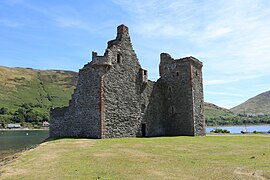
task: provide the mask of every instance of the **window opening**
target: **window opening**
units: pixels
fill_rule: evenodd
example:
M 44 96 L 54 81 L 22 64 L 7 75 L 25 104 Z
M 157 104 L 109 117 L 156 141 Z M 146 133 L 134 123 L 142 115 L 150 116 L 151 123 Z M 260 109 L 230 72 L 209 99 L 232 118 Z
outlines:
M 144 71 L 144 75 L 147 75 L 147 71 L 145 69 Z
M 171 106 L 171 114 L 175 113 L 174 112 L 174 108 L 175 107 Z
M 117 54 L 117 63 L 121 63 L 121 55 L 119 54 Z

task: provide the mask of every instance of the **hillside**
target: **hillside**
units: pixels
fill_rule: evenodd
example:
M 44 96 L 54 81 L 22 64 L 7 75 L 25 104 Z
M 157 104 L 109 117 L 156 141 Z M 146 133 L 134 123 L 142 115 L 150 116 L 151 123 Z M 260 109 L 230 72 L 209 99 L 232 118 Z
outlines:
M 270 91 L 267 91 L 249 99 L 243 103 L 231 109 L 231 111 L 235 112 L 235 113 L 251 115 L 270 115 Z
M 35 112 L 39 112 L 47 116 L 50 108 L 55 107 L 67 105 L 69 100 L 77 81 L 77 74 L 76 72 L 60 70 L 39 70 L 28 68 L 12 68 L 0 66 L 0 108 L 5 108 L 11 113 L 15 112 L 24 104 L 30 105 Z
M 253 114 L 253 116 L 245 116 L 250 114 L 247 113 L 246 115 L 240 113 L 234 112 L 231 110 L 226 109 L 215 105 L 210 103 L 205 102 L 205 118 L 207 126 L 213 126 L 230 125 L 234 125 L 253 124 L 270 124 L 270 116 L 265 114 L 266 115 L 257 115 Z
M 58 70 L 37 70 L 29 68 L 12 68 L 0 66 L 0 106 L 10 108 L 8 109 L 15 110 L 21 104 L 25 103 L 42 104 L 44 108 L 67 105 L 71 94 L 72 93 L 77 81 L 77 72 Z
M 204 103 L 205 113 L 205 117 L 209 118 L 213 118 L 221 116 L 233 116 L 234 114 L 233 112 L 225 108 L 223 108 L 211 103 L 206 102 Z

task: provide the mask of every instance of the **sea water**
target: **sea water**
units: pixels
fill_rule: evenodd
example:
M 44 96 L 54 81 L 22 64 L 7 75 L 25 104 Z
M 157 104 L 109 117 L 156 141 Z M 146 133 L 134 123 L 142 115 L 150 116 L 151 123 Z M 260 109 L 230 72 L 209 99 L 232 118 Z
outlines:
M 243 126 L 224 126 L 212 127 L 208 127 L 206 128 L 206 132 L 210 132 L 212 130 L 217 129 L 215 128 L 220 129 L 225 129 L 229 131 L 231 132 L 229 133 L 240 133 L 246 129 L 247 132 L 254 132 L 252 131 L 261 132 L 266 132 L 270 131 L 270 125 L 251 125 L 247 126 L 241 125 Z
M 49 131 L 47 130 L 0 130 L 0 159 L 6 156 L 22 150 L 28 148 L 32 146 L 40 143 L 46 139 L 49 135 Z

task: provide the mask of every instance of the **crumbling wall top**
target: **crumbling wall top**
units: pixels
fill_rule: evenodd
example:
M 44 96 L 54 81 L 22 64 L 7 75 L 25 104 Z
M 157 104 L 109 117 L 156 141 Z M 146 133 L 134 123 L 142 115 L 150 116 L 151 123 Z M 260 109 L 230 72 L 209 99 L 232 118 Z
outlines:
M 117 35 L 116 39 L 112 40 L 108 42 L 108 47 L 106 48 L 109 48 L 114 45 L 116 45 L 120 43 L 124 43 L 126 47 L 127 47 L 131 46 L 131 42 L 129 32 L 128 27 L 122 24 L 123 25 L 119 25 L 117 28 Z
M 203 66 L 203 63 L 194 57 L 192 56 L 188 56 L 190 57 L 179 58 L 181 59 L 175 59 L 175 61 L 180 62 L 178 61 L 183 62 L 187 62 L 187 61 L 191 63 L 196 66 L 201 67 Z
M 124 36 L 129 36 L 129 34 L 128 27 L 123 24 L 121 26 L 120 24 L 117 28 L 117 38 L 115 39 L 120 39 Z
M 165 64 L 163 63 L 168 63 L 172 60 L 174 59 L 169 55 L 171 54 L 165 53 L 161 53 L 160 56 L 160 63 Z
M 95 66 L 110 66 L 108 67 L 112 66 L 111 56 L 109 50 L 107 49 L 104 55 L 105 56 L 99 56 L 96 54 L 98 53 L 93 51 L 92 54 L 92 65 Z
M 171 70 L 175 68 L 177 64 L 181 64 L 186 63 L 194 65 L 196 67 L 201 68 L 203 66 L 202 62 L 197 59 L 196 58 L 191 56 L 178 59 L 174 59 L 167 53 L 161 53 L 160 56 L 159 72 L 160 76 L 162 76 L 166 74 L 171 72 Z

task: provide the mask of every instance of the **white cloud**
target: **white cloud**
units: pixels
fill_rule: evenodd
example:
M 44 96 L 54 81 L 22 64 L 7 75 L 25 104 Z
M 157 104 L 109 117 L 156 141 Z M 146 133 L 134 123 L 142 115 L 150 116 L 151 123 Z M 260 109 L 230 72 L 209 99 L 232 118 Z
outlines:
M 0 25 L 1 25 L 14 28 L 17 27 L 21 26 L 21 23 L 19 23 L 15 21 L 9 19 L 3 18 L 1 18 L 0 21 Z
M 229 33 L 233 31 L 233 29 L 228 27 L 207 27 L 205 31 L 200 39 L 204 41 L 207 41 L 220 38 L 221 37 L 223 37 Z
M 207 91 L 204 93 L 216 95 L 227 96 L 228 96 L 243 97 L 243 94 L 233 93 L 218 92 L 208 91 Z
M 205 86 L 210 85 L 215 85 L 228 83 L 228 81 L 224 80 L 204 80 L 204 85 L 207 85 Z
M 57 16 L 53 18 L 57 25 L 61 27 L 68 28 L 78 28 L 86 30 L 91 30 L 92 28 L 91 29 L 90 25 L 83 21 L 82 20 L 73 18 L 60 16 Z

